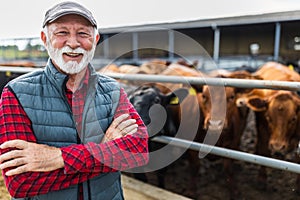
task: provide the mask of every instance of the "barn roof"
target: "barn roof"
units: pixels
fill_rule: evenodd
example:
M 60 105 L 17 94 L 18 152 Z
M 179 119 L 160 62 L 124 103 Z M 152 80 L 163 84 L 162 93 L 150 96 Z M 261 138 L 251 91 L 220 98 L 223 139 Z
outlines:
M 147 24 L 137 25 L 125 26 L 106 28 L 100 28 L 100 33 L 117 33 L 125 31 L 129 31 L 129 33 L 131 29 L 134 32 L 164 29 L 177 29 L 198 28 L 211 27 L 222 26 L 245 25 L 250 24 L 254 24 L 267 23 L 278 22 L 295 21 L 300 20 L 300 10 L 293 11 L 289 11 L 272 13 L 268 13 L 251 15 L 237 16 L 229 17 L 215 18 L 203 19 L 188 21 L 175 22 L 159 23 Z

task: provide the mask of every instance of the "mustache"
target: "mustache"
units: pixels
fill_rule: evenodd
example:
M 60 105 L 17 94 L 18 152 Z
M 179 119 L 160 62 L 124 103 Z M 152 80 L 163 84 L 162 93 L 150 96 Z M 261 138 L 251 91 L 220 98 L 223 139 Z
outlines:
M 65 46 L 63 47 L 59 50 L 63 53 L 72 53 L 85 54 L 86 52 L 83 48 L 79 47 L 75 49 L 73 49 L 68 46 Z

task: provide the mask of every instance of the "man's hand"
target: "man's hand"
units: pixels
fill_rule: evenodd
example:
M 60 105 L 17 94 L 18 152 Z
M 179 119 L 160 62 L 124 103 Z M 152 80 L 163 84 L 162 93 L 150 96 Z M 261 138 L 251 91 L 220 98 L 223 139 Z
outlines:
M 119 138 L 129 134 L 133 134 L 133 133 L 137 132 L 138 126 L 136 123 L 136 120 L 134 119 L 129 118 L 130 115 L 128 114 L 125 114 L 121 115 L 115 119 L 114 120 L 107 130 L 103 139 L 102 142 L 105 142 Z
M 53 147 L 46 145 L 29 142 L 22 140 L 11 140 L 3 143 L 0 147 L 2 149 L 11 148 L 15 148 L 15 149 L 5 153 L 0 156 L 0 169 L 13 168 L 8 170 L 5 175 L 8 176 L 19 174 L 26 172 L 43 172 L 52 171 L 64 167 L 64 162 L 62 156 L 61 150 L 59 148 Z

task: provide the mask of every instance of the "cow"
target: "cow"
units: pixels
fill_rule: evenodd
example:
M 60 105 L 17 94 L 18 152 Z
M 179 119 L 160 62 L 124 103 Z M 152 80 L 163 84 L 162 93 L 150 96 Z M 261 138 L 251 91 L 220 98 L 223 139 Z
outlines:
M 149 113 L 149 109 L 154 104 L 160 104 L 166 110 L 167 116 L 166 122 L 160 132 L 160 134 L 179 137 L 180 139 L 197 140 L 198 132 L 201 128 L 199 127 L 202 123 L 202 115 L 198 105 L 199 105 L 196 95 L 195 90 L 187 84 L 168 84 L 148 83 L 148 86 L 143 86 L 141 87 L 131 95 L 129 95 L 131 102 L 140 114 L 146 124 L 150 122 Z M 195 76 L 202 77 L 203 74 L 194 70 L 178 64 L 172 64 L 160 74 L 166 75 L 182 76 Z M 196 179 L 195 175 L 199 169 L 199 161 L 198 152 L 193 150 L 186 152 L 188 157 L 191 169 L 189 170 L 193 179 Z M 196 186 L 197 180 L 193 180 L 191 183 L 191 187 L 195 188 Z M 173 94 L 177 94 L 178 99 L 170 98 L 169 94 Z M 160 178 L 160 185 L 163 186 L 163 175 Z
M 241 137 L 246 126 L 249 109 L 245 107 L 238 107 L 236 104 L 236 99 L 244 92 L 249 91 L 245 89 L 229 87 L 220 88 L 220 86 L 210 86 L 206 85 L 199 91 L 197 91 L 198 100 L 204 118 L 203 123 L 203 129 L 207 131 L 211 129 L 212 135 L 216 135 L 220 137 L 214 145 L 221 147 L 235 150 L 239 150 L 241 139 Z M 233 165 L 233 159 L 223 158 L 223 166 L 229 192 L 232 199 L 238 199 L 240 194 L 235 181 Z M 213 72 L 215 78 L 227 78 L 250 79 L 257 79 L 257 77 L 246 71 L 242 70 L 233 72 L 225 70 L 219 70 Z M 206 135 L 200 135 L 200 142 L 208 143 L 204 140 Z M 216 157 L 214 156 L 208 155 L 209 159 Z M 207 134 L 210 132 L 204 132 Z
M 292 91 L 263 89 L 254 89 L 237 99 L 236 104 L 239 106 L 246 106 L 255 112 L 255 116 L 257 133 L 256 153 L 263 156 L 279 158 L 296 149 L 300 139 L 300 131 L 299 127 L 300 119 L 300 99 L 296 92 Z M 276 62 L 268 62 L 260 67 L 253 75 L 259 76 L 264 80 L 295 81 L 300 81 L 300 75 L 296 72 L 289 69 L 288 67 Z M 261 166 L 259 171 L 258 178 L 259 186 L 264 189 L 266 187 L 267 175 L 265 166 Z M 300 174 L 297 179 L 297 190 L 300 191 Z M 295 162 L 299 162 L 299 156 L 295 156 Z
M 119 67 L 115 64 L 111 64 L 107 65 L 98 70 L 97 72 L 102 73 L 120 73 Z
M 178 59 L 176 63 L 187 67 L 190 68 L 197 69 L 198 65 L 198 60 L 195 60 L 191 63 L 184 59 Z
M 162 60 L 154 59 L 156 60 L 152 60 L 148 62 L 146 62 L 140 65 L 140 69 L 144 71 L 148 74 L 159 74 L 167 68 L 171 63 L 172 62 Z
M 192 119 L 191 117 L 197 108 L 200 111 L 201 115 L 198 119 L 199 121 L 196 135 L 192 140 L 203 143 L 209 126 L 214 129 L 215 133 L 220 131 L 221 135 L 217 143 L 218 146 L 233 149 L 238 149 L 239 147 L 241 136 L 246 125 L 248 110 L 247 108 L 238 108 L 235 103 L 238 92 L 241 92 L 241 89 L 229 87 L 224 88 L 225 93 L 219 88 L 217 89 L 212 86 L 189 85 L 180 83 L 178 84 L 171 84 L 165 83 L 162 85 L 156 85 L 157 89 L 154 91 L 159 91 L 160 94 L 156 93 L 153 97 L 153 99 L 161 97 L 161 93 L 166 94 L 171 90 L 175 90 L 178 88 L 186 88 L 190 91 L 193 91 L 182 101 L 181 106 L 185 111 L 186 109 L 185 115 L 179 114 L 175 111 L 170 119 L 168 123 L 173 122 L 174 126 L 165 127 L 165 132 L 172 132 L 171 127 L 175 128 L 176 133 L 179 127 L 174 124 L 180 122 L 180 117 Z M 187 77 L 185 76 L 199 77 L 204 78 L 208 76 L 198 71 L 180 65 L 176 64 L 171 64 L 166 70 L 161 73 L 163 75 L 173 75 Z M 228 159 L 224 159 L 224 169 L 228 183 L 228 187 L 231 194 L 232 198 L 238 198 L 238 191 L 235 184 L 233 173 L 232 160 Z M 195 174 L 196 174 L 200 166 L 198 152 L 194 151 L 188 151 L 187 155 L 190 163 L 192 178 L 196 178 Z M 252 78 L 252 75 L 248 72 L 244 71 L 236 72 L 228 72 L 219 74 L 220 77 L 227 78 Z M 224 121 L 219 113 L 211 114 L 211 100 L 209 90 L 215 90 L 213 99 L 216 107 L 215 111 L 226 110 L 227 108 L 227 114 Z M 220 120 L 213 119 L 219 123 L 217 124 L 211 124 L 211 116 L 220 117 Z M 143 112 L 148 113 L 150 107 L 146 106 L 143 106 Z M 143 97 L 146 97 L 146 91 L 140 92 Z M 226 95 L 226 99 L 222 98 L 222 96 L 218 97 L 216 96 L 221 94 Z M 161 104 L 168 110 L 167 104 Z M 144 98 L 144 103 L 147 102 L 147 98 Z M 137 107 L 142 107 L 137 104 L 133 102 Z M 194 182 L 197 183 L 197 179 L 190 182 Z M 196 183 L 192 185 L 196 188 Z
M 176 135 L 180 121 L 179 116 L 179 103 L 186 97 L 188 93 L 186 89 L 180 88 L 178 90 L 171 92 L 167 94 L 161 93 L 161 91 L 153 84 L 148 83 L 141 86 L 136 89 L 128 96 L 130 101 L 133 105 L 147 126 L 148 131 L 150 139 L 149 142 L 149 151 L 152 152 L 157 150 L 163 147 L 163 144 L 151 141 L 151 138 L 158 135 L 165 135 L 174 137 Z M 165 189 L 164 177 L 167 167 L 163 167 L 157 170 L 156 173 L 158 181 L 158 186 Z M 142 168 L 149 168 L 151 171 L 151 166 L 155 165 L 155 162 L 160 162 L 159 158 L 153 157 L 152 158 L 151 153 L 149 159 L 150 159 L 149 164 Z M 151 116 L 149 112 L 151 108 L 156 105 L 160 105 L 165 110 L 159 110 Z M 134 176 L 142 181 L 147 182 L 147 176 L 143 173 L 135 173 Z M 166 115 L 162 112 L 165 111 Z

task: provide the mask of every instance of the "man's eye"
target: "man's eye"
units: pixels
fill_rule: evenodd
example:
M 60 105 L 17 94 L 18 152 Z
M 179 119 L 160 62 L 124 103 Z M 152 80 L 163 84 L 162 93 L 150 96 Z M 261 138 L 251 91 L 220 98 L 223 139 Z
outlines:
M 56 35 L 67 35 L 69 33 L 65 31 L 59 31 L 61 32 L 57 32 Z
M 83 37 L 87 37 L 90 36 L 88 33 L 84 32 L 79 32 L 78 34 Z

